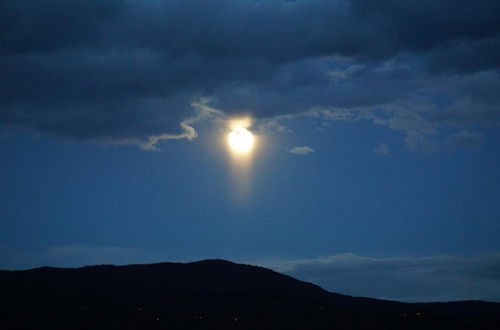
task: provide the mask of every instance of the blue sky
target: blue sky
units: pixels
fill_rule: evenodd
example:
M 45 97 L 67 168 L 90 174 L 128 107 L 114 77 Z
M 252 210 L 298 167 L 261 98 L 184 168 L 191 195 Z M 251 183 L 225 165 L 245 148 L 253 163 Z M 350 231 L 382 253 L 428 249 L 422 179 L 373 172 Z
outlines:
M 0 269 L 23 269 L 45 265 L 72 266 L 101 263 L 130 263 L 221 258 L 267 266 L 341 293 L 411 301 L 482 299 L 500 301 L 500 156 L 497 145 L 500 140 L 500 55 L 500 24 L 491 13 L 500 8 L 496 1 L 481 0 L 473 3 L 351 0 L 271 1 L 152 1 L 118 1 L 28 2 L 22 8 L 14 1 L 4 1 L 0 7 L 7 29 L 0 36 L 0 66 L 6 74 L 0 85 Z M 252 117 L 251 131 L 259 138 L 246 173 L 235 167 L 225 141 L 230 120 L 244 115 Z M 82 25 L 72 23 L 77 11 Z

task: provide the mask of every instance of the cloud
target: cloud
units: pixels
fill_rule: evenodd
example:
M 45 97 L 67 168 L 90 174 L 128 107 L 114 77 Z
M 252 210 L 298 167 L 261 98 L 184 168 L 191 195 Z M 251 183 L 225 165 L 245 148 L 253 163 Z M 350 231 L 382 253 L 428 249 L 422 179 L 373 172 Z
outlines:
M 450 255 L 441 255 L 426 257 L 394 257 L 380 258 L 366 257 L 351 253 L 346 253 L 311 259 L 271 261 L 261 262 L 262 265 L 306 281 L 310 281 L 319 285 L 328 290 L 356 296 L 362 296 L 405 301 L 444 301 L 473 299 L 478 300 L 500 301 L 500 254 L 489 254 L 466 257 Z
M 183 130 L 183 132 L 179 134 L 167 134 L 153 135 L 149 137 L 147 142 L 141 145 L 142 148 L 146 150 L 151 150 L 155 151 L 158 150 L 157 143 L 162 140 L 173 140 L 184 139 L 191 140 L 197 137 L 198 135 L 195 129 L 191 125 L 197 122 L 203 121 L 212 118 L 220 117 L 221 118 L 224 116 L 222 112 L 207 105 L 211 101 L 208 99 L 202 99 L 198 102 L 194 102 L 191 104 L 197 111 L 196 115 L 181 122 L 180 125 Z
M 131 143 L 147 149 L 156 149 L 158 141 L 197 137 L 193 124 L 213 117 L 199 115 L 199 111 L 190 105 L 205 97 L 213 99 L 211 105 L 226 116 L 248 113 L 260 120 L 307 113 L 312 114 L 311 109 L 328 109 L 334 113 L 350 113 L 354 109 L 362 109 L 366 119 L 380 118 L 390 128 L 406 132 L 408 147 L 418 149 L 444 126 L 467 125 L 474 123 L 500 123 L 499 94 L 485 91 L 498 91 L 500 59 L 497 55 L 500 45 L 500 24 L 495 14 L 500 11 L 500 2 L 493 0 L 481 0 L 458 3 L 452 0 L 431 1 L 313 0 L 286 1 L 282 0 L 147 1 L 129 0 L 92 1 L 84 0 L 67 1 L 3 0 L 0 5 L 0 19 L 3 23 L 0 35 L 0 70 L 4 78 L 0 83 L 0 129 L 23 127 L 73 140 L 112 143 Z M 428 104 L 427 110 L 421 110 L 421 104 Z
M 301 147 L 294 147 L 290 149 L 290 153 L 293 154 L 302 155 L 306 155 L 310 153 L 314 152 L 314 149 L 308 146 L 303 146 Z
M 390 153 L 390 151 L 388 145 L 384 143 L 380 143 L 376 148 L 375 147 L 373 151 L 375 154 L 384 155 L 389 155 Z

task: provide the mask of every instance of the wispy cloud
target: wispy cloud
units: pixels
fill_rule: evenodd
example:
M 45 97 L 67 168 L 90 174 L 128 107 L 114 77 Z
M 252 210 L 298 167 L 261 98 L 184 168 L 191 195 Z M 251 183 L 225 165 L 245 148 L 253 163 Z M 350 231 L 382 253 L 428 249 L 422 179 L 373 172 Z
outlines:
M 292 154 L 302 155 L 306 155 L 315 151 L 314 149 L 306 145 L 307 146 L 299 146 L 291 148 L 289 152 Z
M 388 155 L 390 154 L 390 150 L 387 144 L 383 143 L 381 143 L 376 146 L 373 151 L 375 154 L 384 155 Z
M 480 146 L 483 142 L 483 138 L 482 134 L 465 130 L 463 130 L 449 135 L 446 140 L 446 143 L 448 150 L 452 151 L 458 148 L 466 148 Z
M 191 103 L 191 106 L 195 109 L 196 113 L 194 116 L 184 120 L 180 123 L 181 129 L 182 127 L 182 132 L 178 134 L 167 134 L 153 135 L 149 137 L 147 142 L 141 144 L 141 147 L 146 150 L 154 151 L 158 151 L 157 142 L 164 140 L 173 140 L 184 139 L 191 140 L 197 137 L 198 133 L 192 125 L 193 124 L 207 119 L 219 117 L 224 117 L 223 112 L 214 108 L 209 106 L 210 99 L 204 98 L 196 102 Z

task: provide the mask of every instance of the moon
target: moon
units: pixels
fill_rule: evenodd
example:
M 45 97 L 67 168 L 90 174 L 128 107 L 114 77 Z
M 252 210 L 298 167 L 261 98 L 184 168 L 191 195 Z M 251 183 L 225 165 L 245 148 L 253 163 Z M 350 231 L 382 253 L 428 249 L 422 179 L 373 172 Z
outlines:
M 254 145 L 254 137 L 252 133 L 246 128 L 241 126 L 237 126 L 231 131 L 228 136 L 228 144 L 230 148 L 233 152 L 241 154 L 245 154 L 251 151 Z

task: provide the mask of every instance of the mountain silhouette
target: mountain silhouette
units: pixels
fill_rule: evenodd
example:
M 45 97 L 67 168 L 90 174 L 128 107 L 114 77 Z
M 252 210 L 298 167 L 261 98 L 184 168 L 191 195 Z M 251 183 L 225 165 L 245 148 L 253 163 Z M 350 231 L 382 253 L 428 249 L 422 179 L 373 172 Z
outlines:
M 476 301 L 417 304 L 353 297 L 329 292 L 316 285 L 298 280 L 262 267 L 238 264 L 223 260 L 205 260 L 191 263 L 163 263 L 119 266 L 105 265 L 76 268 L 61 268 L 45 267 L 22 271 L 0 271 L 0 291 L 2 297 L 0 307 L 0 329 L 231 329 L 402 329 L 441 329 L 450 327 L 456 329 L 500 329 L 500 304 Z

